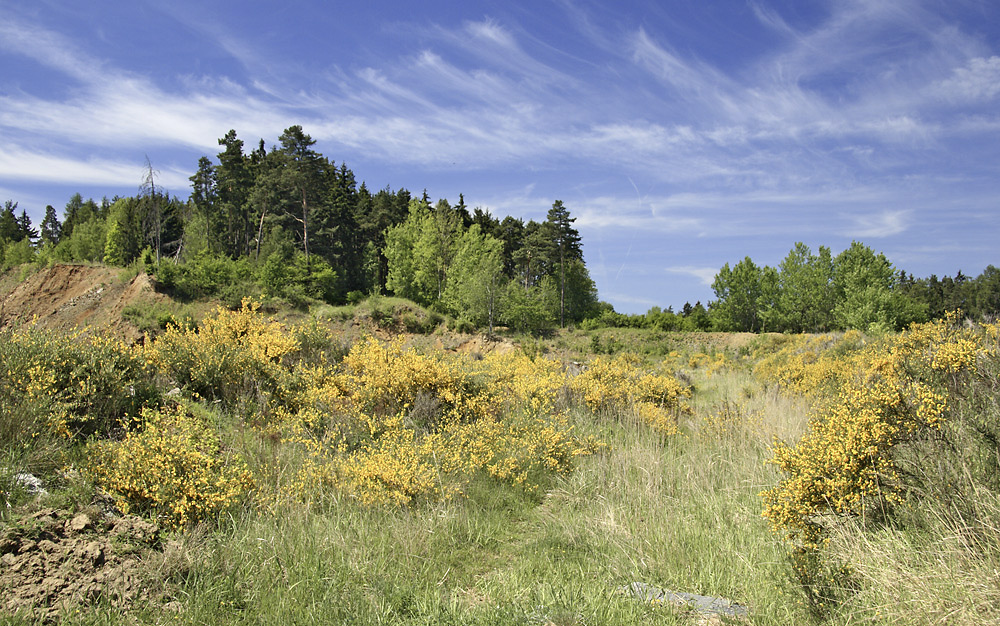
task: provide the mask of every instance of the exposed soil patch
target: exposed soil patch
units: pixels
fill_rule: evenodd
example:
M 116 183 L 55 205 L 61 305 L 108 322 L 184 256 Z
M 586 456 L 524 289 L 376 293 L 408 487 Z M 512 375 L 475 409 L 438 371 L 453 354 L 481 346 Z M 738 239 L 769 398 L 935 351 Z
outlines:
M 138 602 L 148 601 L 151 587 L 148 573 L 144 574 L 143 557 L 161 550 L 160 530 L 152 523 L 133 516 L 110 519 L 95 519 L 84 513 L 73 515 L 64 510 L 44 509 L 26 518 L 22 524 L 6 529 L 0 537 L 0 589 L 5 590 L 0 600 L 0 610 L 9 613 L 21 612 L 52 620 L 63 612 L 101 602 L 127 609 Z
M 515 350 L 516 346 L 510 340 L 493 340 L 478 336 L 465 341 L 455 348 L 455 352 L 466 354 L 478 354 L 484 356 L 492 353 L 505 354 Z
M 141 273 L 133 278 L 126 279 L 125 270 L 113 267 L 73 265 L 55 265 L 32 274 L 22 282 L 14 284 L 9 272 L 2 282 L 5 288 L 0 291 L 0 328 L 35 320 L 39 327 L 63 331 L 87 328 L 107 332 L 131 342 L 138 340 L 141 334 L 135 326 L 123 319 L 121 313 L 129 305 L 148 305 L 167 299 L 165 295 L 157 293 L 149 276 Z

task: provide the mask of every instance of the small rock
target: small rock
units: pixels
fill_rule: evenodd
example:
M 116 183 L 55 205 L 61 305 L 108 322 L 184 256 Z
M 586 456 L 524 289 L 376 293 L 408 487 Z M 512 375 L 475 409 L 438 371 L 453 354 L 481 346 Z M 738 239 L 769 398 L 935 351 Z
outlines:
M 105 559 L 104 553 L 99 542 L 95 541 L 91 541 L 85 546 L 82 551 L 83 556 L 91 562 L 95 567 L 102 565 Z
M 91 519 L 86 513 L 81 513 L 68 522 L 67 529 L 74 532 L 81 532 L 94 525 Z
M 675 591 L 656 587 L 640 582 L 634 582 L 629 585 L 620 588 L 621 592 L 631 595 L 647 603 L 659 603 L 690 608 L 704 617 L 719 616 L 730 618 L 748 618 L 748 611 L 747 607 L 738 603 L 722 598 Z

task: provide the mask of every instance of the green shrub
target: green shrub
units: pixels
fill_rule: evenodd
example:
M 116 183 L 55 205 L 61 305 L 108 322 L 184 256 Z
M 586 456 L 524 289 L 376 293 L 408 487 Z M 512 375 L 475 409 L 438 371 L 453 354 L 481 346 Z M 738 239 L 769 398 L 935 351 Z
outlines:
M 168 326 L 173 325 L 184 327 L 195 327 L 194 317 L 188 312 L 184 312 L 180 309 L 161 302 L 128 305 L 121 311 L 122 318 L 133 324 L 142 332 L 154 335 L 165 330 Z
M 252 295 L 245 292 L 245 286 L 253 281 L 252 276 L 253 272 L 248 258 L 233 260 L 221 255 L 213 255 L 205 252 L 183 263 L 176 263 L 172 260 L 162 260 L 156 267 L 155 276 L 160 288 L 179 299 L 186 300 L 232 294 L 234 285 L 246 295 Z

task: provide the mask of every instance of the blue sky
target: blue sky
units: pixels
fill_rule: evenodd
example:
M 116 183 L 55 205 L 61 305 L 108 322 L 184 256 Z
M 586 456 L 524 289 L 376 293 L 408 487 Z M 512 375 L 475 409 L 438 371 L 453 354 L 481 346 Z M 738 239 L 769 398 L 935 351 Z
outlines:
M 1000 8 L 994 0 L 931 2 L 913 0 L 580 2 L 569 0 L 518 2 L 327 2 L 318 0 L 193 2 L 7 0 L 0 4 L 0 200 L 15 199 L 38 224 L 48 203 L 61 210 L 74 191 L 92 197 L 136 194 L 147 154 L 169 192 L 185 197 L 199 156 L 219 153 L 218 139 L 233 127 L 250 148 L 262 137 L 270 147 L 286 127 L 299 123 L 327 157 L 346 164 L 373 189 L 391 186 L 457 202 L 458 196 L 497 215 L 542 219 L 556 198 L 569 208 L 583 237 L 584 255 L 602 298 L 626 313 L 712 299 L 709 284 L 718 268 L 749 255 L 759 264 L 777 265 L 797 240 L 838 252 L 859 239 L 916 276 L 972 274 L 1000 261 Z

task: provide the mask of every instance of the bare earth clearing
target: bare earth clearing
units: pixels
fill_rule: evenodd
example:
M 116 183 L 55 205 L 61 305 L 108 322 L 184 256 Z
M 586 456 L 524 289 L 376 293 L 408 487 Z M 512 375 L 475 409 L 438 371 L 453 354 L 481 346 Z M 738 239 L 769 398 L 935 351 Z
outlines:
M 29 275 L 23 282 L 18 283 L 16 271 L 9 272 L 0 278 L 0 328 L 36 319 L 38 327 L 62 331 L 89 328 L 108 332 L 129 342 L 137 340 L 141 335 L 137 328 L 122 317 L 122 310 L 131 305 L 151 304 L 169 299 L 165 295 L 157 293 L 149 276 L 141 273 L 131 279 L 125 278 L 126 270 L 107 267 L 76 265 L 57 265 Z
M 134 516 L 113 518 L 83 514 L 72 515 L 66 510 L 43 509 L 33 514 L 23 525 L 6 529 L 0 536 L 0 586 L 5 592 L 0 609 L 13 613 L 28 610 L 50 619 L 57 617 L 60 613 L 104 601 L 122 608 L 131 607 L 136 601 L 148 601 L 152 587 L 148 582 L 149 556 L 162 550 L 158 529 L 155 525 Z

